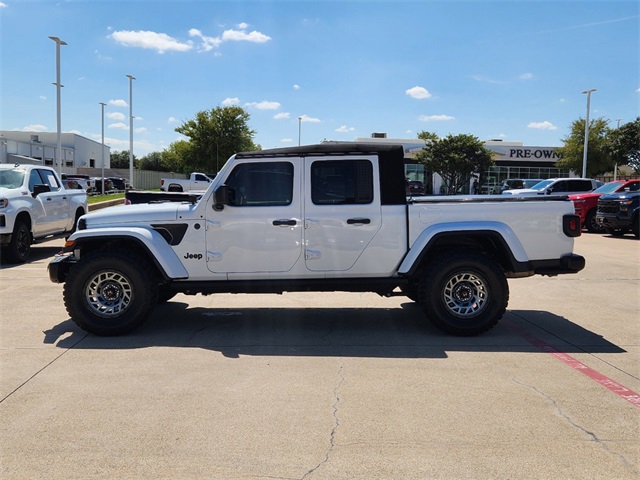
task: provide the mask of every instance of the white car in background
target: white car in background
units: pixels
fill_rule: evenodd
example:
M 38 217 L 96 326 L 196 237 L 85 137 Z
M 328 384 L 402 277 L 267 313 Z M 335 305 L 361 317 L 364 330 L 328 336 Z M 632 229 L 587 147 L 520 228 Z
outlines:
M 558 178 L 543 180 L 530 188 L 505 190 L 501 194 L 508 195 L 523 195 L 527 196 L 542 195 L 566 195 L 589 192 L 604 184 L 603 182 L 585 178 Z

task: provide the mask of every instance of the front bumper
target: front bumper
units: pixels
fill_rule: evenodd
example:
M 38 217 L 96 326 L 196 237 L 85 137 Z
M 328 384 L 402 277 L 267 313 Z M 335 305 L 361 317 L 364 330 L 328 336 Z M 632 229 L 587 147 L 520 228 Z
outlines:
M 600 225 L 605 228 L 609 228 L 618 229 L 627 228 L 631 227 L 632 223 L 632 216 L 615 215 L 617 216 L 609 215 L 605 216 L 601 215 L 596 215 L 596 222 Z
M 63 254 L 57 254 L 48 266 L 49 278 L 54 283 L 64 283 L 69 271 L 76 262 L 76 259 L 73 253 L 67 253 Z

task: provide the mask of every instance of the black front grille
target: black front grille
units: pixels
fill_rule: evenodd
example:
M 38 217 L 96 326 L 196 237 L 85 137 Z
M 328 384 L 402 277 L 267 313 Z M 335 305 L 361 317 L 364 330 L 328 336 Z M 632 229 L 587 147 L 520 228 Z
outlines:
M 6 227 L 6 222 L 5 215 L 0 215 L 0 227 Z
M 597 213 L 606 214 L 614 214 L 618 213 L 620 209 L 619 206 L 620 205 L 618 201 L 598 201 Z

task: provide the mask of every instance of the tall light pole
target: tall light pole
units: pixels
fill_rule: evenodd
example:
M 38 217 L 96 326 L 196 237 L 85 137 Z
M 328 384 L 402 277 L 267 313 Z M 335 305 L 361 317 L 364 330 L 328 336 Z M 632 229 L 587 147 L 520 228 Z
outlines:
M 301 144 L 301 130 L 302 116 L 300 116 L 299 118 L 298 116 L 299 125 L 298 146 L 302 145 Z
M 101 154 L 102 176 L 102 195 L 106 194 L 104 191 L 105 177 L 105 169 L 104 146 L 105 148 L 104 141 L 104 108 L 106 105 L 106 103 L 100 102 L 99 103 L 101 106 L 101 121 L 102 119 L 101 128 L 102 139 L 101 142 Z
M 132 81 L 137 79 L 131 75 L 126 75 L 129 79 L 129 105 L 130 109 L 129 113 L 130 131 L 130 138 L 129 161 L 129 177 L 130 187 L 133 188 L 133 124 L 132 103 Z
M 60 76 L 60 46 L 68 44 L 56 36 L 50 36 L 49 38 L 56 43 L 56 82 L 52 84 L 56 86 L 57 96 L 57 139 L 56 160 L 59 164 L 59 173 L 62 174 L 62 163 L 61 130 L 61 88 L 62 86 Z
M 591 93 L 597 91 L 597 89 L 590 89 L 582 92 L 582 94 L 587 94 L 587 107 L 585 125 L 585 134 L 583 156 L 583 164 L 582 177 L 586 179 L 587 165 L 588 138 L 589 134 L 589 125 L 590 103 Z

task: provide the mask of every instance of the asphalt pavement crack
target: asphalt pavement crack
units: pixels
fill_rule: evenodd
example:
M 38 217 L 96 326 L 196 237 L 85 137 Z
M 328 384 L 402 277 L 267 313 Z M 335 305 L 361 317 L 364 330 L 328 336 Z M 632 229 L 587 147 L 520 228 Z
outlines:
M 530 389 L 534 391 L 552 405 L 556 413 L 563 419 L 573 427 L 589 437 L 589 441 L 595 442 L 608 453 L 618 458 L 621 464 L 630 471 L 637 475 L 640 473 L 623 455 L 611 450 L 605 441 L 598 437 L 598 435 L 575 422 L 561 407 L 555 399 L 535 386 L 513 380 L 517 384 Z
M 322 461 L 320 462 L 306 473 L 301 479 L 302 480 L 307 478 L 328 462 L 335 446 L 335 435 L 340 425 L 339 414 L 339 404 L 341 403 L 341 399 L 339 391 L 345 379 L 344 376 L 344 365 L 341 365 L 338 374 L 338 381 L 333 391 L 333 398 L 334 400 L 332 406 L 333 426 L 329 438 L 329 446 Z
M 19 390 L 54 363 L 64 355 L 71 350 L 86 338 L 89 334 L 86 334 L 71 346 L 65 350 L 32 375 L 26 380 L 22 383 L 0 400 L 0 404 L 1 404 Z

